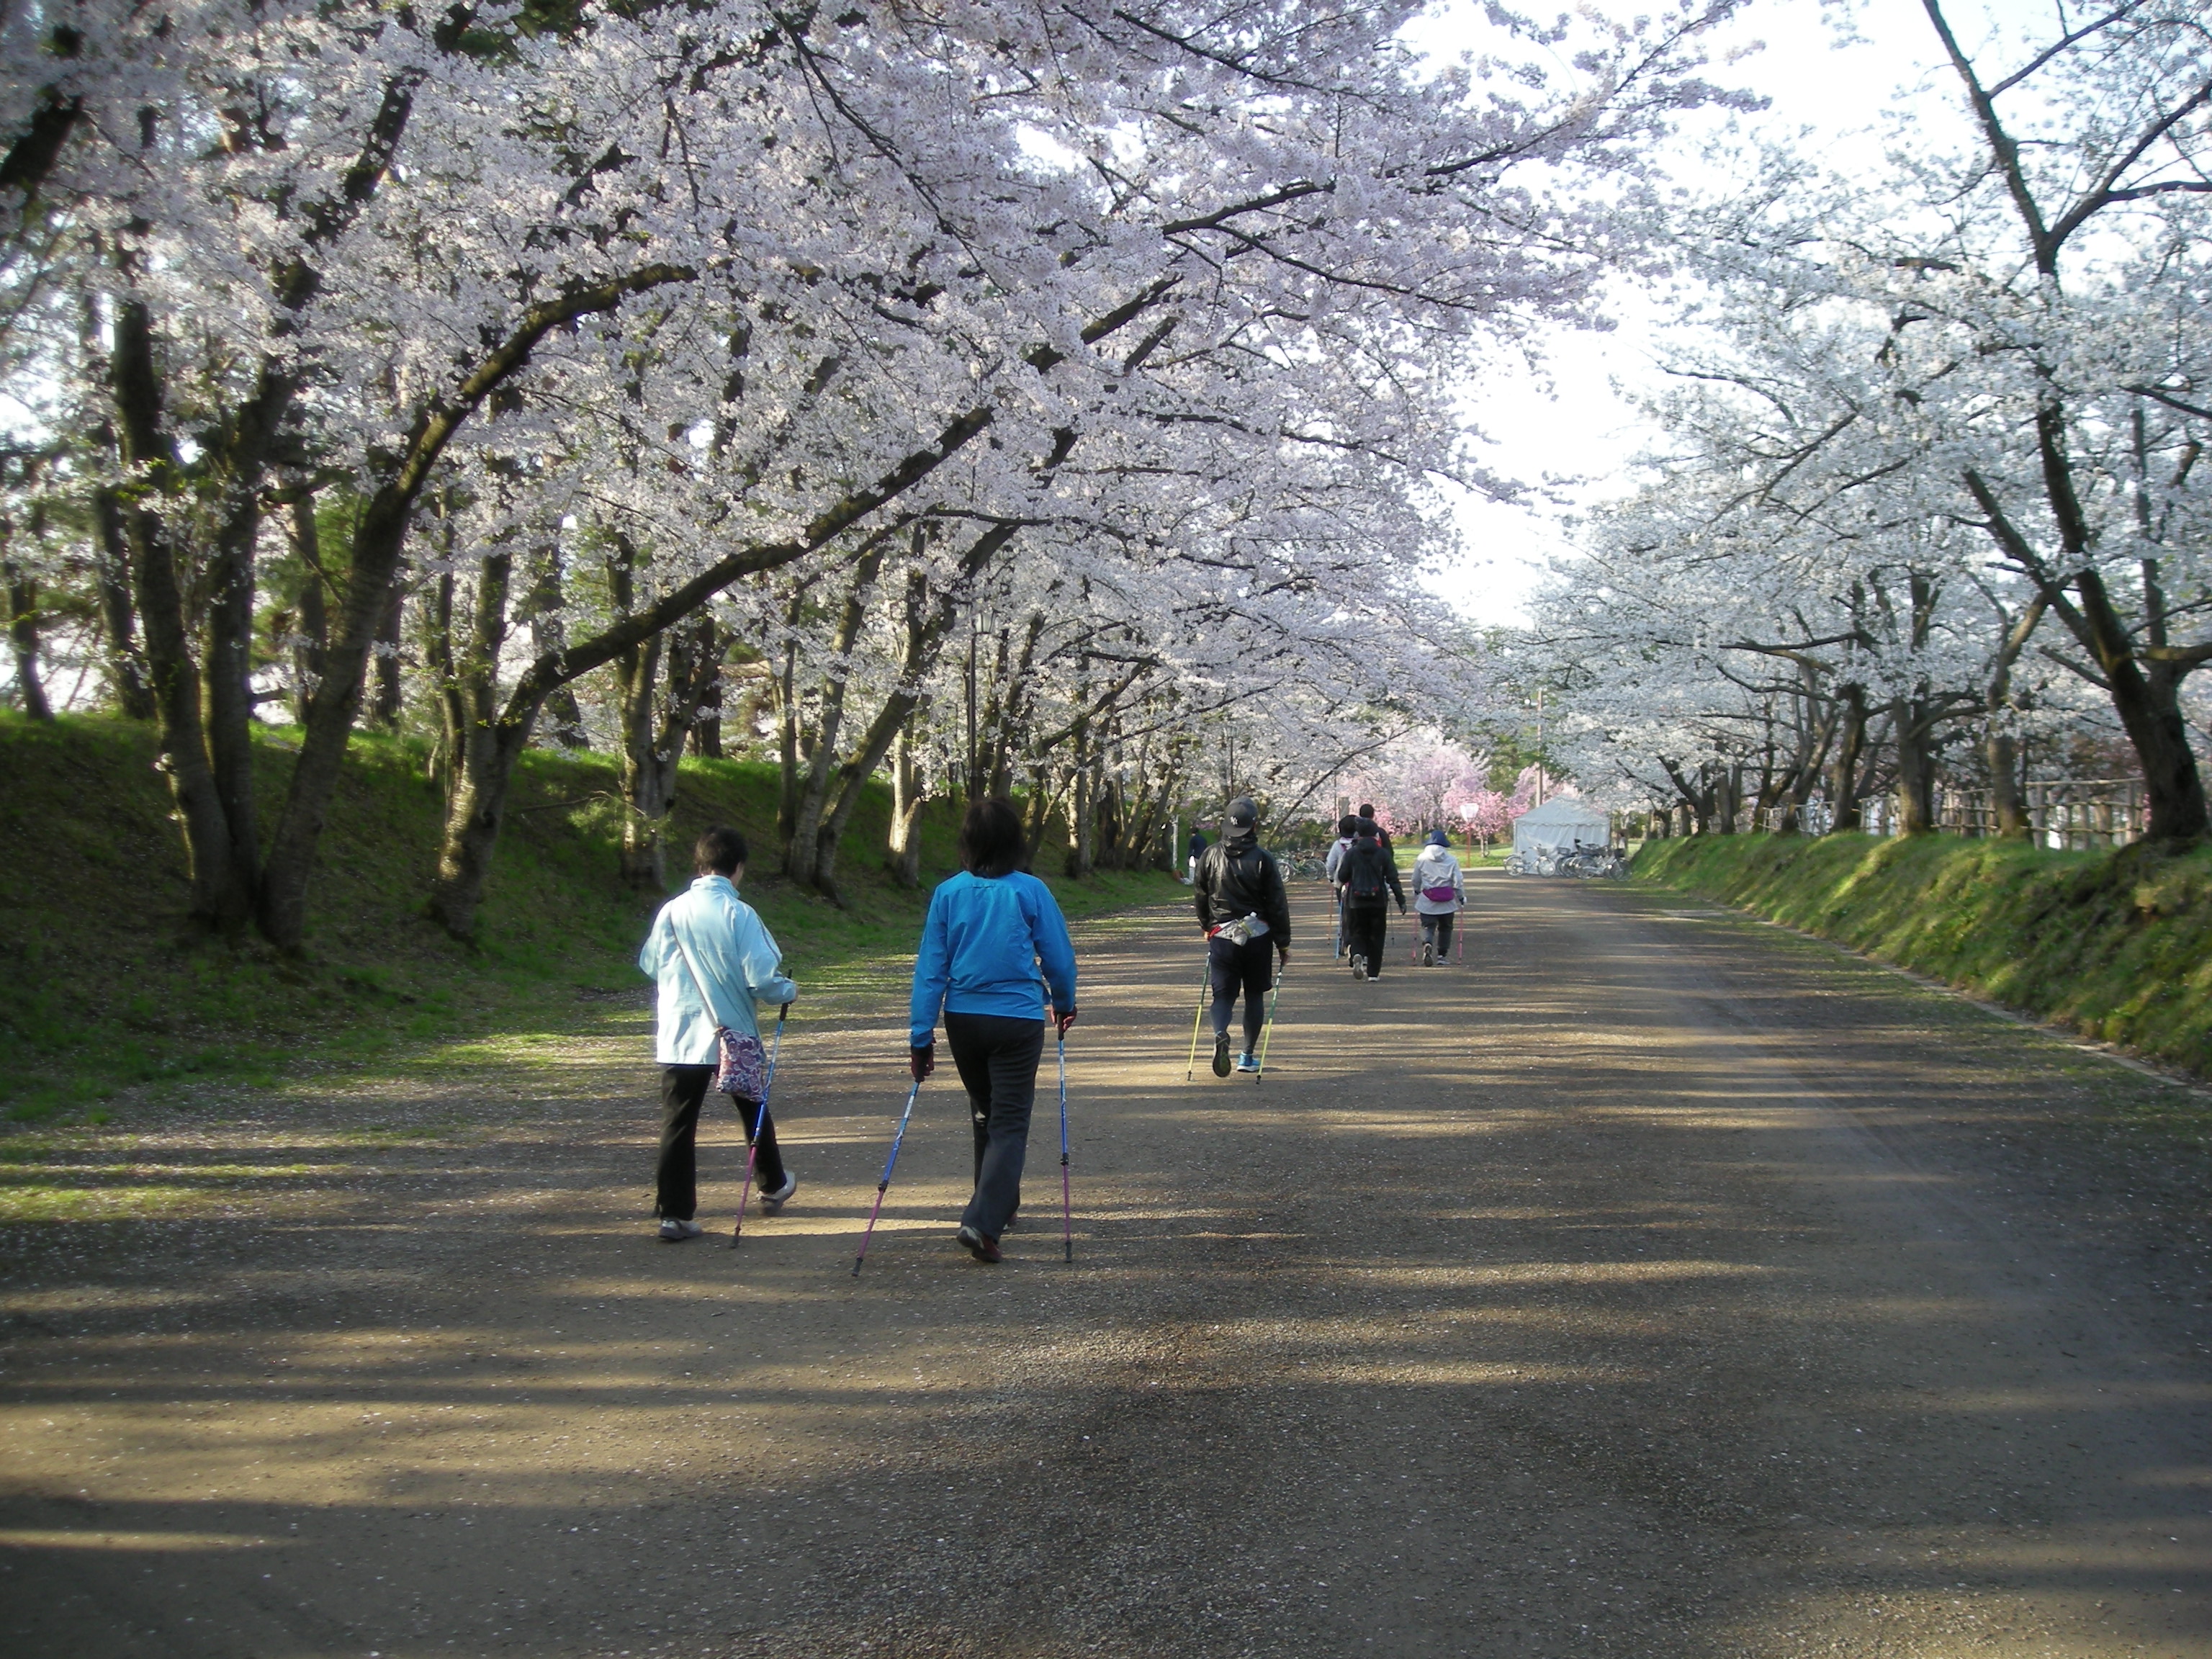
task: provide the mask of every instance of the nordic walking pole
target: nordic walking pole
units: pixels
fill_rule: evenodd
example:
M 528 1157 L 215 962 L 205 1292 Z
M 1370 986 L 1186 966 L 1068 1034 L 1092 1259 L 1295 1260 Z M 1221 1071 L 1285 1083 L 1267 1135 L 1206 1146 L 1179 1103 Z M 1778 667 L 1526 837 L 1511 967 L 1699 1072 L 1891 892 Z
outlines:
M 1072 1204 L 1064 1027 L 1060 1033 L 1058 1047 L 1060 1108 L 1061 1150 L 1060 1161 L 1063 1180 L 1064 1260 L 1072 1263 Z
M 921 1079 L 916 1075 L 898 1122 L 883 1176 L 879 1181 L 874 1205 L 857 1253 L 852 1276 L 860 1277 L 866 1252 L 895 1167 L 905 1130 L 920 1088 Z
M 753 1135 L 750 1138 L 744 1182 L 732 1239 L 733 1249 L 739 1240 L 753 1177 L 759 1139 L 769 1131 L 769 1103 L 781 1036 L 790 1004 L 781 1005 L 768 1066 L 757 1108 Z
M 1205 996 L 1209 975 L 1210 963 L 1202 963 L 1199 987 L 1197 1005 L 1194 1012 L 1188 1061 L 1187 1066 L 1185 1082 L 1190 1082 L 1194 1073 L 1200 1026 L 1204 1014 Z
M 1255 1077 L 1255 1085 L 1264 1076 L 1267 1047 L 1270 1039 L 1281 986 L 1285 970 L 1279 966 L 1270 994 L 1267 1017 L 1263 1031 L 1258 1058 L 1259 1064 Z

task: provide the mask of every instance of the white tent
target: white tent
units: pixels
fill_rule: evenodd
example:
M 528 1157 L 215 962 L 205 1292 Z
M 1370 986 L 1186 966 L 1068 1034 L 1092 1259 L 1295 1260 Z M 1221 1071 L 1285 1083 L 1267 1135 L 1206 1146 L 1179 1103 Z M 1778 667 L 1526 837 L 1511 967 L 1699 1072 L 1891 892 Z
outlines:
M 1540 848 L 1560 853 L 1578 847 L 1603 848 L 1610 845 L 1611 830 L 1608 816 L 1571 798 L 1556 798 L 1526 812 L 1513 822 L 1514 852 L 1532 857 Z

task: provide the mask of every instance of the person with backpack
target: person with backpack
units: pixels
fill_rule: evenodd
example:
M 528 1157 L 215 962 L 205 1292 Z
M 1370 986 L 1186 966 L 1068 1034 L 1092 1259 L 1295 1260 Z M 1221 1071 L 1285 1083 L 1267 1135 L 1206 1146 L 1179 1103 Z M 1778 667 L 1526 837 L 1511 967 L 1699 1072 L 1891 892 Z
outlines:
M 1422 966 L 1447 965 L 1456 915 L 1465 905 L 1463 876 L 1458 861 L 1449 850 L 1448 836 L 1443 830 L 1431 830 L 1413 866 L 1414 908 L 1419 916 L 1422 940 L 1420 959 Z
M 1385 950 L 1389 902 L 1395 896 L 1401 915 L 1406 913 L 1407 902 L 1395 865 L 1379 827 L 1370 817 L 1360 819 L 1352 843 L 1337 866 L 1345 913 L 1345 933 L 1354 979 L 1379 979 Z
M 1273 983 L 1273 963 L 1287 963 L 1291 937 L 1285 885 L 1275 858 L 1256 843 L 1257 806 L 1251 799 L 1240 797 L 1231 804 L 1218 840 L 1200 859 L 1194 878 L 1196 914 L 1206 937 L 1214 1036 L 1213 1073 L 1223 1078 L 1231 1073 L 1229 1025 L 1239 994 L 1243 997 L 1243 1048 L 1234 1069 L 1250 1073 L 1260 1070 L 1255 1051 L 1264 1026 L 1266 998 Z
M 659 1237 L 672 1243 L 696 1237 L 696 1128 L 706 1095 L 719 1075 L 738 1110 L 748 1143 L 753 1145 L 763 1210 L 775 1213 L 794 1194 L 798 1181 L 784 1166 L 772 1120 L 763 1110 L 766 1063 L 759 1034 L 758 1005 L 787 1006 L 796 999 L 798 988 L 781 973 L 781 951 L 756 912 L 738 896 L 749 848 L 741 832 L 718 825 L 702 833 L 695 848 L 697 876 L 688 890 L 661 907 L 638 958 L 640 969 L 658 981 L 656 1057 L 662 1068 L 663 1122 L 656 1172 Z
M 1068 930 L 1049 887 L 1020 868 L 1024 852 L 1024 828 L 1013 806 L 1002 798 L 984 798 L 969 805 L 957 842 L 963 868 L 933 893 L 914 969 L 910 1005 L 909 1066 L 917 1085 L 934 1070 L 934 1031 L 941 1017 L 953 1060 L 970 1105 L 975 1182 L 955 1235 L 957 1243 L 981 1263 L 1000 1261 L 1000 1239 L 1019 1207 L 1030 1126 L 1048 1018 L 1062 1039 L 1076 1018 L 1076 961 Z

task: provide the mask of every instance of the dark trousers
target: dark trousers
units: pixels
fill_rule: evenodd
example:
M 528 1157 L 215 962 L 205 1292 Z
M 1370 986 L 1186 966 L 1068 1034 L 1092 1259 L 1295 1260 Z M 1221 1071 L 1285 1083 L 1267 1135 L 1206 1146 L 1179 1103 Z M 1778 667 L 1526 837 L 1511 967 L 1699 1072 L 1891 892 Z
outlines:
M 1370 976 L 1379 975 L 1386 944 L 1388 912 L 1387 904 L 1366 905 L 1347 902 L 1344 916 L 1347 953 L 1364 957 Z
M 1274 937 L 1271 933 L 1241 945 L 1218 937 L 1208 940 L 1208 963 L 1212 999 L 1211 1007 L 1212 1030 L 1218 1037 L 1228 1031 L 1234 1006 L 1241 992 L 1244 999 L 1243 1018 L 1244 1047 L 1248 1053 L 1255 1048 L 1264 1025 L 1266 996 L 1273 983 L 1272 966 Z
M 662 1082 L 663 1121 L 656 1173 L 656 1216 L 691 1221 L 696 1212 L 696 1131 L 701 1111 L 716 1068 L 708 1065 L 664 1066 Z M 787 1173 L 778 1149 L 772 1114 L 763 1129 L 759 1103 L 733 1096 L 750 1146 L 758 1135 L 754 1178 L 763 1190 L 772 1193 L 783 1185 Z
M 1449 952 L 1455 918 L 1452 912 L 1434 915 L 1422 914 L 1419 917 L 1422 940 L 1434 945 L 1437 960 L 1443 961 Z
M 1020 1187 L 1046 1023 L 1042 1020 L 946 1011 L 943 1018 L 953 1060 L 970 1103 L 975 1164 L 975 1186 L 961 1222 L 995 1240 L 1020 1204 Z

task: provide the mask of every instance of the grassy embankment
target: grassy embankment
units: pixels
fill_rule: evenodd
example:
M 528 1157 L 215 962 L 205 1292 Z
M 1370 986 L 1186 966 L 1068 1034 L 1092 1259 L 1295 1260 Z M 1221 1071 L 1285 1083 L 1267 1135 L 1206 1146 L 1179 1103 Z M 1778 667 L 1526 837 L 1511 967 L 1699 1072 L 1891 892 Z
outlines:
M 1897 841 L 1843 834 L 1826 837 L 1707 836 L 1647 842 L 1635 862 L 1637 877 L 1719 899 L 2018 1010 L 2203 1075 L 2212 1075 L 2212 848 L 2174 854 L 2139 847 L 2100 853 L 2057 853 L 2015 842 L 1978 841 L 1933 835 Z
M 535 750 L 526 757 L 475 949 L 458 945 L 420 916 L 426 876 L 434 859 L 441 799 L 419 742 L 357 737 L 325 838 L 304 961 L 185 937 L 185 866 L 150 731 L 123 721 L 70 718 L 45 727 L 0 718 L 0 1115 L 21 1121 L 82 1114 L 100 1121 L 100 1102 L 119 1089 L 200 1076 L 266 1083 L 295 1060 L 364 1062 L 481 1036 L 562 1035 L 596 1001 L 641 988 L 634 955 L 659 896 L 627 891 L 616 878 L 620 780 L 608 757 Z M 765 763 L 686 761 L 672 835 L 672 886 L 689 879 L 688 843 L 708 822 L 736 823 L 756 848 L 746 888 L 807 990 L 887 982 L 910 957 L 929 888 L 953 869 L 954 811 L 935 803 L 922 823 L 922 891 L 901 890 L 879 867 L 889 798 L 878 790 L 861 805 L 840 857 L 844 910 L 774 879 L 776 770 Z M 1036 861 L 1072 916 L 1165 899 L 1182 891 L 1164 874 L 1106 874 L 1080 884 L 1053 878 L 1065 849 L 1048 844 Z M 257 781 L 271 818 L 292 760 L 292 733 L 264 733 Z

